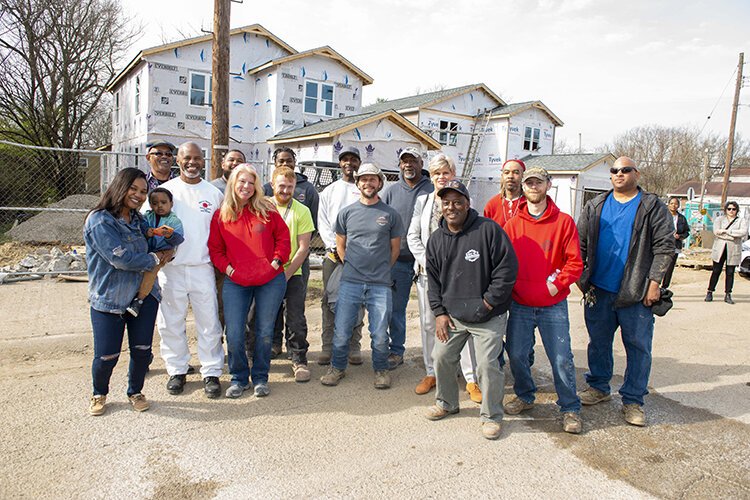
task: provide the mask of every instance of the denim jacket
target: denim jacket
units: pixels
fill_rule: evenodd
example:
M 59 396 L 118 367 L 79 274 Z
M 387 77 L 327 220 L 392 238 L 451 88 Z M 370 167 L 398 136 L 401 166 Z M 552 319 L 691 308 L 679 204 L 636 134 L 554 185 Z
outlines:
M 110 313 L 122 314 L 138 292 L 144 271 L 153 269 L 156 265 L 155 257 L 148 253 L 148 243 L 142 231 L 143 220 L 141 214 L 131 211 L 131 223 L 126 223 L 122 218 L 116 218 L 106 210 L 99 210 L 89 214 L 84 225 L 84 233 L 89 281 L 89 302 L 94 310 Z M 151 293 L 157 300 L 161 300 L 159 284 L 157 279 Z

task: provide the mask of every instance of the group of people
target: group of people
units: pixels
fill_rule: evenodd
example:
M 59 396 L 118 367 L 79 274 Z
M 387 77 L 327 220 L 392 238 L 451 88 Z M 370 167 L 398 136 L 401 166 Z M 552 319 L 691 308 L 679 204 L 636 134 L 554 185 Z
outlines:
M 128 397 L 138 412 L 149 408 L 141 389 L 150 363 L 154 322 L 160 331 L 160 349 L 169 377 L 166 388 L 171 395 L 182 393 L 191 367 L 186 331 L 188 305 L 194 313 L 204 391 L 208 398 L 220 397 L 225 335 L 231 382 L 224 395 L 235 399 L 251 388 L 257 398 L 269 395 L 268 374 L 271 359 L 286 349 L 296 382 L 309 382 L 307 326 L 305 311 L 311 237 L 317 230 L 327 250 L 323 261 L 322 350 L 316 362 L 330 366 L 320 380 L 324 386 L 338 386 L 350 364 L 362 364 L 361 344 L 365 310 L 371 339 L 375 389 L 391 387 L 391 372 L 404 362 L 407 309 L 412 283 L 416 282 L 425 373 L 415 388 L 417 395 L 435 391 L 435 404 L 427 409 L 426 418 L 437 421 L 460 410 L 457 374 L 462 372 L 470 398 L 480 404 L 481 432 L 488 439 L 499 438 L 503 413 L 516 414 L 532 409 L 537 389 L 531 374 L 536 328 L 549 358 L 565 432 L 582 432 L 581 406 L 611 400 L 614 334 L 619 327 L 628 360 L 621 391 L 625 421 L 645 426 L 644 400 L 650 369 L 654 317 L 650 307 L 661 299 L 660 286 L 674 260 L 679 230 L 663 202 L 637 185 L 640 174 L 634 160 L 621 156 L 611 169 L 612 189 L 587 203 L 578 223 L 560 211 L 548 193 L 552 185 L 549 172 L 511 159 L 502 166 L 501 192 L 486 204 L 482 217 L 473 206 L 467 187 L 456 179 L 455 161 L 442 153 L 433 157 L 425 170 L 420 152 L 408 147 L 399 153 L 400 180 L 386 187 L 384 174 L 375 164 L 363 163 L 356 146 L 340 151 L 338 179 L 318 194 L 304 175 L 294 172 L 297 156 L 287 147 L 274 152 L 275 169 L 268 185 L 262 187 L 259 175 L 238 150 L 228 151 L 222 162 L 222 176 L 210 183 L 202 178 L 204 160 L 200 147 L 188 141 L 177 148 L 163 140 L 148 147 L 149 174 L 130 167 L 119 172 L 85 222 L 92 324 L 94 333 L 93 390 L 89 410 L 92 415 L 104 414 L 110 378 L 127 328 L 130 350 Z M 574 283 L 584 292 L 586 325 L 589 333 L 587 389 L 577 392 L 566 299 Z M 515 394 L 504 404 L 503 352 L 507 349 Z M 173 175 L 170 168 L 175 154 L 180 175 Z M 722 222 L 727 235 L 733 230 Z

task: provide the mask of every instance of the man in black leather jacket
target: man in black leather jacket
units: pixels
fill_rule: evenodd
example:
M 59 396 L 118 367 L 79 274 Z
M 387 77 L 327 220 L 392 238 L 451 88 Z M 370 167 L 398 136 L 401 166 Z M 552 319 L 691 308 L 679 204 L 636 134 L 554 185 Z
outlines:
M 585 320 L 589 335 L 588 356 L 589 371 L 585 375 L 589 387 L 579 395 L 584 406 L 611 400 L 610 385 L 613 369 L 613 343 L 615 331 L 620 328 L 627 361 L 624 382 L 619 391 L 622 397 L 624 418 L 630 425 L 645 426 L 644 400 L 651 366 L 651 353 L 654 319 L 650 306 L 660 299 L 660 285 L 675 250 L 672 221 L 666 207 L 655 194 L 643 191 L 638 185 L 640 174 L 634 161 L 627 157 L 619 157 L 610 171 L 613 190 L 596 197 L 585 206 L 578 223 L 582 258 L 585 266 L 579 285 L 585 296 Z

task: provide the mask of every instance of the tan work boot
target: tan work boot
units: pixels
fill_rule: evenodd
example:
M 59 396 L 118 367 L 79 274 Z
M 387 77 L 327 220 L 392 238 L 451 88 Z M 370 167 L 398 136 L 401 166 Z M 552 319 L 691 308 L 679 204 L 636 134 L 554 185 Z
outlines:
M 482 394 L 478 384 L 474 383 L 475 382 L 471 382 L 466 384 L 466 390 L 470 396 L 470 400 L 476 403 L 482 403 Z
M 645 413 L 643 409 L 640 405 L 636 404 L 624 404 L 622 410 L 624 414 L 624 418 L 626 422 L 632 425 L 642 427 L 646 425 Z
M 481 427 L 482 431 L 483 437 L 489 440 L 495 440 L 499 438 L 501 433 L 501 424 L 493 421 L 483 422 Z
M 579 397 L 583 405 L 594 405 L 603 402 L 610 401 L 612 397 L 611 394 L 606 393 L 592 387 L 588 387 L 587 389 L 579 393 Z
M 322 351 L 318 356 L 317 359 L 317 364 L 320 365 L 329 365 L 331 362 L 332 356 L 331 352 Z
M 391 378 L 390 374 L 387 370 L 375 371 L 374 387 L 377 389 L 387 389 L 391 387 Z
M 135 411 L 142 412 L 148 410 L 150 407 L 150 405 L 146 399 L 146 397 L 141 393 L 137 393 L 128 397 L 129 400 L 133 407 Z
M 362 353 L 359 351 L 353 351 L 349 353 L 348 359 L 350 364 L 355 365 L 359 365 L 363 364 L 363 360 Z
M 564 432 L 575 434 L 580 434 L 582 431 L 582 420 L 579 414 L 574 412 L 567 412 L 563 414 L 563 428 Z
M 311 377 L 311 373 L 306 364 L 298 363 L 294 363 L 292 368 L 296 382 L 301 383 L 308 382 Z
M 89 414 L 93 416 L 100 416 L 104 414 L 106 410 L 106 395 L 93 395 L 90 399 Z
M 425 417 L 430 420 L 435 421 L 440 420 L 444 418 L 449 415 L 456 414 L 460 411 L 457 407 L 455 410 L 447 410 L 436 404 L 428 408 Z
M 432 389 L 436 387 L 436 376 L 425 376 L 419 384 L 415 387 L 415 393 L 419 395 L 423 395 L 429 393 Z
M 340 370 L 332 366 L 330 366 L 326 374 L 321 377 L 320 380 L 323 385 L 330 386 L 335 386 L 339 384 L 340 380 L 345 377 L 345 370 Z
M 511 415 L 515 415 L 519 414 L 524 411 L 530 410 L 534 407 L 534 403 L 529 403 L 516 396 L 514 396 L 509 402 L 504 405 L 504 410 L 506 414 Z

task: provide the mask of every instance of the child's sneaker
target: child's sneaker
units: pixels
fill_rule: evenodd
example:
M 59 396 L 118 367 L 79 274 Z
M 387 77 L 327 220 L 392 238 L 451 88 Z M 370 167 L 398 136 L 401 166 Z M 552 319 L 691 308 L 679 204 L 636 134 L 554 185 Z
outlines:
M 144 302 L 136 297 L 126 309 L 126 311 L 134 317 L 138 317 L 141 308 Z

